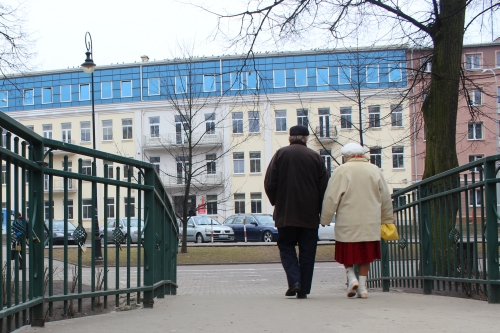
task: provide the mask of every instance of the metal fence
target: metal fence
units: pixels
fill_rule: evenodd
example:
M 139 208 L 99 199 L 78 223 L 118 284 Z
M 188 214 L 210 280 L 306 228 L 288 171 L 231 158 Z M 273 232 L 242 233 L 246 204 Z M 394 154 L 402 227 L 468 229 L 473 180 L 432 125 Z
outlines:
M 499 236 L 497 188 L 500 179 L 496 177 L 499 170 L 497 166 L 500 155 L 481 159 L 427 179 L 392 194 L 396 224 L 401 238 L 397 241 L 382 242 L 382 260 L 372 263 L 368 282 L 371 287 L 381 287 L 387 292 L 391 287 L 402 288 L 420 288 L 425 295 L 441 291 L 463 293 L 479 299 L 487 299 L 489 303 L 500 303 L 499 256 Z
M 0 142 L 0 162 L 3 188 L 0 192 L 0 202 L 2 202 L 3 236 L 0 240 L 0 257 L 3 263 L 2 278 L 0 282 L 0 329 L 9 332 L 23 325 L 43 326 L 46 321 L 57 316 L 66 317 L 85 311 L 114 306 L 132 306 L 140 302 L 145 307 L 153 307 L 154 298 L 176 293 L 176 262 L 178 231 L 173 209 L 153 164 L 41 137 L 0 111 L 0 127 L 4 130 Z M 93 159 L 91 168 L 83 166 L 82 158 L 78 159 L 78 166 L 71 165 L 68 156 L 74 158 L 76 154 Z M 55 214 L 62 214 L 63 230 L 54 229 Z M 97 260 L 98 250 L 95 245 L 97 237 L 102 237 L 102 260 Z M 62 200 L 62 212 L 54 212 L 53 200 Z M 62 167 L 54 168 L 54 155 L 62 159 Z M 124 221 L 126 227 L 121 229 L 110 218 Z M 96 160 L 102 160 L 103 170 L 96 170 Z M 62 235 L 62 246 L 55 246 L 55 240 Z M 124 211 L 120 211 L 121 198 L 126 203 Z M 131 244 L 134 233 L 139 244 Z M 83 197 L 91 197 L 90 202 L 84 202 Z M 126 177 L 120 180 L 124 169 Z M 99 215 L 96 207 L 101 207 Z M 97 219 L 101 221 L 101 231 Z M 114 204 L 110 205 L 111 196 Z

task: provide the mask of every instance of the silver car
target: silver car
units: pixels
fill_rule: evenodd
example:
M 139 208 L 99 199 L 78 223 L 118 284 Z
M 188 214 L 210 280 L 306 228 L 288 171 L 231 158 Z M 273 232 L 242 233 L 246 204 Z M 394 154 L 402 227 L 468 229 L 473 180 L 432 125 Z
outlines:
M 138 233 L 138 218 L 130 218 L 130 227 L 131 239 L 132 243 L 138 243 L 139 236 Z M 107 230 L 107 235 L 108 243 L 112 242 L 112 234 L 116 227 L 116 219 L 112 218 L 113 219 L 108 219 Z M 124 239 L 123 243 L 125 243 L 127 239 L 127 218 L 120 218 L 118 227 L 126 237 Z M 99 231 L 101 239 L 104 239 L 104 227 L 100 227 Z M 141 234 L 144 227 L 144 222 L 145 221 L 141 220 Z
M 212 218 L 207 216 L 194 216 L 189 218 L 187 222 L 187 226 L 186 241 L 200 243 L 212 241 L 212 236 L 214 241 L 234 241 L 234 232 L 232 228 L 222 225 L 219 222 Z M 179 231 L 182 232 L 182 229 Z

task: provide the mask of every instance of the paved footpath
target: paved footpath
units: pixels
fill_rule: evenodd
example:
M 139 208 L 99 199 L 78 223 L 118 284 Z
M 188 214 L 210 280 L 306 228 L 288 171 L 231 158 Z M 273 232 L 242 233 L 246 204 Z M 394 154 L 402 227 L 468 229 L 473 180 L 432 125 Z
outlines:
M 500 305 L 491 305 L 486 302 L 467 299 L 406 293 L 395 289 L 386 294 L 378 290 L 370 290 L 368 299 L 348 299 L 345 295 L 345 273 L 340 264 L 332 263 L 316 263 L 312 294 L 305 300 L 284 297 L 286 282 L 282 266 L 276 264 L 197 266 L 178 266 L 178 295 L 155 300 L 154 309 L 141 309 L 48 323 L 45 328 L 24 327 L 16 332 L 65 332 L 78 333 L 101 332 L 228 332 L 234 333 L 267 332 L 406 332 L 499 332 L 498 316 Z

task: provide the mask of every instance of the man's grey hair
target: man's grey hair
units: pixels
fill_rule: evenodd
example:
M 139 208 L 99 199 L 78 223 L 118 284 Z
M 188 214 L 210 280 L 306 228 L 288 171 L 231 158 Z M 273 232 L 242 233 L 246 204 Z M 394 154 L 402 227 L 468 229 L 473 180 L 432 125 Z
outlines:
M 291 143 L 297 141 L 301 141 L 305 144 L 307 143 L 308 139 L 309 136 L 297 135 L 292 135 L 294 136 L 289 136 L 289 143 Z

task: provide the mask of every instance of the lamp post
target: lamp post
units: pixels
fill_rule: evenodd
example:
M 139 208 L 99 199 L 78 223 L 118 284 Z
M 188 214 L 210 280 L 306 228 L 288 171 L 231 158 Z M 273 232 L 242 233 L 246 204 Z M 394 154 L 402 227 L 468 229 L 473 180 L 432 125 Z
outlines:
M 96 150 L 96 125 L 95 121 L 94 98 L 94 77 L 93 73 L 96 65 L 93 61 L 92 56 L 92 39 L 90 33 L 86 31 L 85 38 L 85 42 L 87 51 L 85 52 L 86 56 L 85 62 L 81 66 L 83 71 L 87 74 L 91 74 L 91 84 L 90 91 L 91 95 L 92 117 L 92 135 L 93 149 Z M 95 237 L 93 247 L 94 245 L 94 260 L 102 260 L 101 239 L 100 241 L 99 232 L 98 212 L 97 207 L 97 183 L 92 181 L 92 196 L 93 204 L 95 208 L 95 213 L 93 227 L 93 232 Z M 95 175 L 97 175 L 97 163 L 95 155 L 93 161 L 93 168 L 95 168 Z

